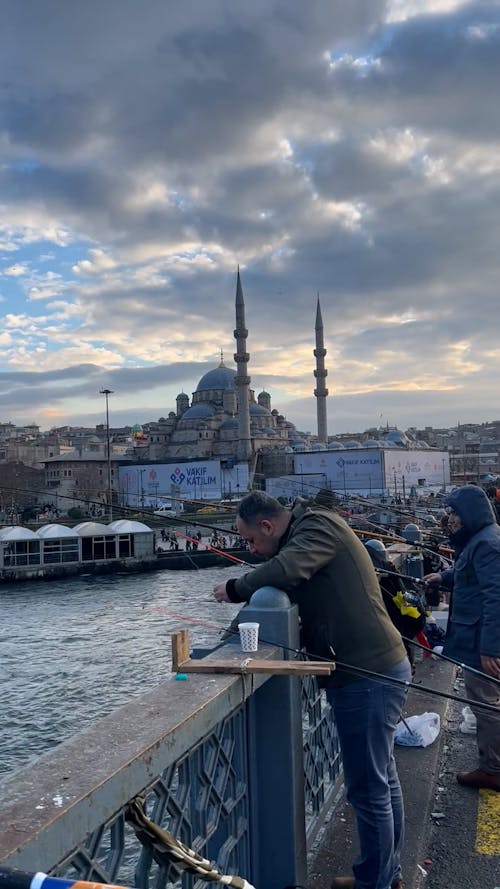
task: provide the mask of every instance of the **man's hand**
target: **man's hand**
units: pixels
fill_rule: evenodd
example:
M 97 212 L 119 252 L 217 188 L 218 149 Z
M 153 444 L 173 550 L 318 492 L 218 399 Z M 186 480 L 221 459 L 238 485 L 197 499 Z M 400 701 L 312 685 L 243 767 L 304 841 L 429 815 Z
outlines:
M 426 583 L 431 584 L 440 584 L 442 580 L 442 576 L 440 572 L 430 573 L 431 574 L 424 575 L 423 579 Z
M 229 602 L 230 600 L 227 594 L 226 589 L 226 583 L 218 583 L 213 589 L 213 594 L 215 599 L 219 602 Z
M 500 679 L 500 657 L 481 656 L 481 663 L 483 672 L 496 679 Z

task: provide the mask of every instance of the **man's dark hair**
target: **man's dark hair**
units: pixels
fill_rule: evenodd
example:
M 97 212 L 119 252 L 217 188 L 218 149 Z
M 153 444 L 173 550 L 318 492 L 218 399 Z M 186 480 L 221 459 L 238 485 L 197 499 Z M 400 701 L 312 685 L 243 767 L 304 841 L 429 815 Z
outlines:
M 246 524 L 253 525 L 264 519 L 276 518 L 284 512 L 284 507 L 274 498 L 262 491 L 253 491 L 244 497 L 238 507 L 237 516 Z

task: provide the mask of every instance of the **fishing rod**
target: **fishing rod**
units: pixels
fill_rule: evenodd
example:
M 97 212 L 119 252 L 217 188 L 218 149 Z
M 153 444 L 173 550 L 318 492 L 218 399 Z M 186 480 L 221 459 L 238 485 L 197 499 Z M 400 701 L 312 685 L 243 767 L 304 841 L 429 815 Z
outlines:
M 402 640 L 420 649 L 431 654 L 436 657 L 446 661 L 464 670 L 496 684 L 500 685 L 500 680 L 485 673 L 485 672 L 467 665 L 440 652 L 438 652 L 431 648 L 430 650 L 416 640 L 402 635 Z
M 88 506 L 93 506 L 103 510 L 109 505 L 101 500 L 92 499 L 81 494 L 77 495 L 63 494 L 58 492 L 50 493 L 45 490 L 21 487 L 4 484 L 0 484 L 0 490 L 14 494 L 24 494 L 49 499 L 55 495 L 58 501 L 66 501 L 82 503 Z M 235 513 L 237 506 L 229 501 L 222 501 L 200 500 L 192 497 L 186 498 L 174 497 L 169 494 L 167 499 L 183 504 L 188 503 L 200 508 L 215 507 L 220 511 L 230 510 L 231 515 Z M 119 512 L 147 515 L 157 520 L 169 519 L 169 516 L 156 516 L 143 505 L 128 506 L 123 504 L 113 503 L 113 509 Z M 150 505 L 149 509 L 157 508 Z
M 174 526 L 174 525 L 182 522 L 193 526 L 207 529 L 223 534 L 227 533 L 227 529 L 205 522 L 201 521 L 197 518 L 190 518 L 188 522 L 186 517 L 183 519 L 178 516 L 174 517 L 159 517 L 147 512 L 143 509 L 139 509 L 134 507 L 116 506 L 116 511 L 122 514 L 137 516 L 138 514 L 146 518 L 149 523 L 154 527 L 164 526 L 166 521 L 168 525 Z M 60 497 L 69 500 L 73 500 L 77 499 L 81 502 L 102 508 L 103 503 L 80 497 L 78 498 L 67 495 L 57 495 Z M 436 556 L 435 550 L 430 550 L 421 543 L 411 543 L 411 547 L 418 547 Z M 408 541 L 404 538 L 400 537 L 392 537 L 388 535 L 387 539 L 394 543 L 402 542 L 408 545 Z M 27 489 L 16 489 L 3 486 L 7 490 L 17 490 L 26 493 L 36 493 Z M 436 554 L 445 559 L 448 558 L 440 553 Z M 354 533 L 358 533 L 358 529 L 353 529 Z M 207 501 L 200 501 L 206 505 Z M 377 534 L 371 534 L 373 538 Z
M 362 517 L 363 523 L 369 525 L 370 528 L 353 527 L 357 533 L 368 536 L 369 535 L 393 543 L 403 542 L 413 547 L 423 549 L 429 552 L 440 554 L 443 548 L 450 553 L 452 552 L 451 548 L 445 544 L 446 538 L 440 535 L 439 541 L 436 542 L 436 549 L 433 549 L 420 541 L 410 541 L 401 535 L 394 532 L 389 533 L 386 528 Z M 338 510 L 348 521 L 352 521 L 352 516 L 347 512 Z M 432 539 L 436 540 L 436 535 L 434 534 Z M 374 533 L 371 532 L 371 528 L 375 529 Z
M 401 634 L 403 640 L 424 651 L 433 653 L 436 656 L 468 672 L 470 672 L 480 677 L 491 681 L 500 685 L 500 680 L 490 676 L 477 668 L 470 667 L 465 664 L 447 656 L 428 648 L 415 640 Z M 428 586 L 426 581 L 396 572 L 378 568 L 374 566 L 375 572 L 379 575 L 389 575 L 421 585 Z M 203 544 L 206 548 L 239 564 L 254 568 L 254 565 L 208 544 Z M 196 538 L 192 538 L 179 532 L 175 532 L 180 536 L 195 542 L 199 542 Z M 229 631 L 236 633 L 236 630 Z
M 199 540 L 181 532 L 175 531 L 175 535 L 194 543 L 204 547 L 206 549 L 224 557 L 238 564 L 243 565 L 252 569 L 256 568 L 255 564 L 249 562 L 214 546 Z M 399 579 L 406 580 L 419 585 L 428 586 L 428 584 L 425 580 L 418 578 L 396 571 L 392 571 L 380 568 L 374 565 L 374 569 L 377 574 L 393 576 Z
M 371 510 L 382 507 L 398 515 L 409 518 L 417 518 L 416 514 L 411 512 L 411 505 L 388 503 L 384 501 L 371 500 L 361 495 L 332 488 L 325 489 L 325 487 L 316 484 L 311 481 L 304 481 L 302 475 L 301 480 L 301 489 L 305 487 L 312 491 L 318 492 L 322 490 L 327 490 L 341 501 L 347 499 L 357 502 L 358 504 Z M 278 476 L 282 481 L 289 482 L 291 489 L 294 485 L 289 476 Z M 423 533 L 431 534 L 434 532 L 430 529 L 423 529 Z M 434 506 L 426 503 L 430 511 Z
M 404 574 L 398 571 L 393 571 L 378 567 L 374 565 L 375 572 L 379 575 L 383 576 L 386 575 L 391 576 L 423 586 L 427 587 L 430 584 L 422 578 L 414 577 L 410 575 Z
M 335 664 L 335 669 L 343 670 L 347 673 L 354 673 L 362 677 L 372 678 L 383 683 L 389 683 L 429 694 L 473 706 L 480 709 L 500 715 L 497 706 L 473 700 L 466 697 L 440 691 L 424 685 L 414 683 L 410 680 L 402 680 L 371 670 L 342 662 L 335 659 L 329 659 L 303 650 L 290 647 L 262 638 L 261 641 L 265 644 L 276 645 L 286 651 L 292 652 L 298 655 L 303 655 L 312 660 L 321 661 Z M 240 631 L 227 628 L 231 632 L 236 635 Z
M 242 565 L 246 565 L 250 567 L 255 567 L 249 563 L 235 556 L 202 541 L 181 532 L 175 531 L 175 535 L 187 540 L 198 545 L 200 545 L 207 549 L 232 561 Z
M 495 706 L 450 693 L 443 692 L 421 684 L 414 683 L 410 680 L 402 680 L 374 671 L 352 665 L 322 656 L 301 649 L 288 646 L 283 643 L 270 640 L 260 636 L 260 642 L 272 646 L 278 647 L 285 651 L 295 654 L 303 659 L 306 657 L 310 659 L 327 663 L 334 663 L 335 667 L 350 673 L 374 679 L 383 683 L 389 683 L 422 693 L 428 693 L 435 696 L 474 706 L 479 709 L 494 713 L 499 716 L 498 710 Z M 240 631 L 232 626 L 222 627 L 218 624 L 189 617 L 154 606 L 151 610 L 177 619 L 199 624 L 209 628 L 215 629 L 220 633 L 238 636 Z

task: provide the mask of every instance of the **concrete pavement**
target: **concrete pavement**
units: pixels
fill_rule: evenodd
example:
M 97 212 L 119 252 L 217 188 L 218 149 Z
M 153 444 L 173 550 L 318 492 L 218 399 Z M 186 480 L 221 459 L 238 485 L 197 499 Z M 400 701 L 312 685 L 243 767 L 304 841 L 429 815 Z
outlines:
M 463 704 L 451 702 L 426 692 L 411 689 L 405 710 L 406 716 L 427 711 L 439 713 L 441 720 L 441 731 L 437 740 L 427 748 L 396 747 L 396 757 L 405 801 L 406 819 L 406 838 L 403 856 L 405 889 L 500 889 L 500 794 L 489 791 L 476 792 L 459 786 L 455 779 L 456 771 L 473 769 L 477 766 L 475 736 L 462 734 L 459 729 Z M 351 807 L 344 801 L 337 809 L 310 854 L 307 889 L 329 889 L 332 877 L 339 874 L 352 875 L 351 865 L 357 854 L 357 836 Z M 456 668 L 444 661 L 425 658 L 416 667 L 415 684 L 465 696 L 462 682 L 456 679 Z M 478 842 L 478 817 L 482 813 L 485 829 L 486 842 Z

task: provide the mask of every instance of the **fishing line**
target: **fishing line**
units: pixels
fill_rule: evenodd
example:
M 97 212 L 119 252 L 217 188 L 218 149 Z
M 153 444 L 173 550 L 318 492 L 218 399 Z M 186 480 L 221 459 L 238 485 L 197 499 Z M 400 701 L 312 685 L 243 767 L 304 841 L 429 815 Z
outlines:
M 464 697 L 440 691 L 421 684 L 416 684 L 409 680 L 401 680 L 370 670 L 334 660 L 304 650 L 304 649 L 291 647 L 279 642 L 269 640 L 260 636 L 261 643 L 276 647 L 299 656 L 302 660 L 308 659 L 330 663 L 334 663 L 336 669 L 350 673 L 374 679 L 379 682 L 392 684 L 414 690 L 416 692 L 424 693 L 470 705 L 480 709 L 500 715 L 498 710 L 495 706 Z M 227 633 L 236 637 L 239 633 L 238 629 L 231 626 L 227 627 L 222 627 L 218 624 L 172 612 L 162 609 L 159 613 L 193 623 L 197 623 L 211 629 L 216 629 L 220 633 Z M 457 667 L 462 665 L 452 661 Z
M 196 527 L 205 528 L 222 534 L 227 533 L 227 528 L 222 528 L 210 523 L 201 521 L 197 518 L 184 518 L 180 516 L 166 517 L 157 516 L 138 506 L 132 507 L 117 504 L 113 504 L 113 508 L 117 515 L 134 517 L 141 516 L 146 519 L 153 527 L 172 526 L 182 523 Z M 107 507 L 102 501 L 92 499 L 81 496 L 57 493 L 57 499 L 83 503 L 89 506 L 97 507 L 101 510 Z M 47 497 L 52 496 L 41 490 L 15 487 L 7 485 L 2 485 L 3 490 L 8 491 Z M 447 559 L 444 555 L 426 546 L 420 542 L 411 542 L 411 546 Z M 409 543 L 405 538 L 398 535 L 393 536 L 385 533 L 384 538 L 392 543 Z M 237 510 L 237 506 L 232 506 L 230 502 L 216 505 L 221 509 Z M 351 494 L 352 500 L 357 500 L 373 508 L 373 503 Z M 209 501 L 205 500 L 198 500 L 190 498 L 189 503 L 200 504 L 206 507 Z M 363 518 L 370 526 L 384 532 L 385 528 Z M 179 502 L 186 502 L 183 498 L 169 497 L 169 499 Z M 340 513 L 345 512 L 333 505 L 332 510 Z M 317 487 L 318 492 L 325 489 L 313 485 L 309 487 Z M 355 533 L 364 529 L 352 528 Z M 329 489 L 329 493 L 338 493 Z M 376 536 L 374 532 L 371 536 Z
M 175 531 L 175 535 L 190 541 L 226 558 L 239 564 L 253 567 L 251 564 L 241 559 L 202 541 L 181 532 Z

